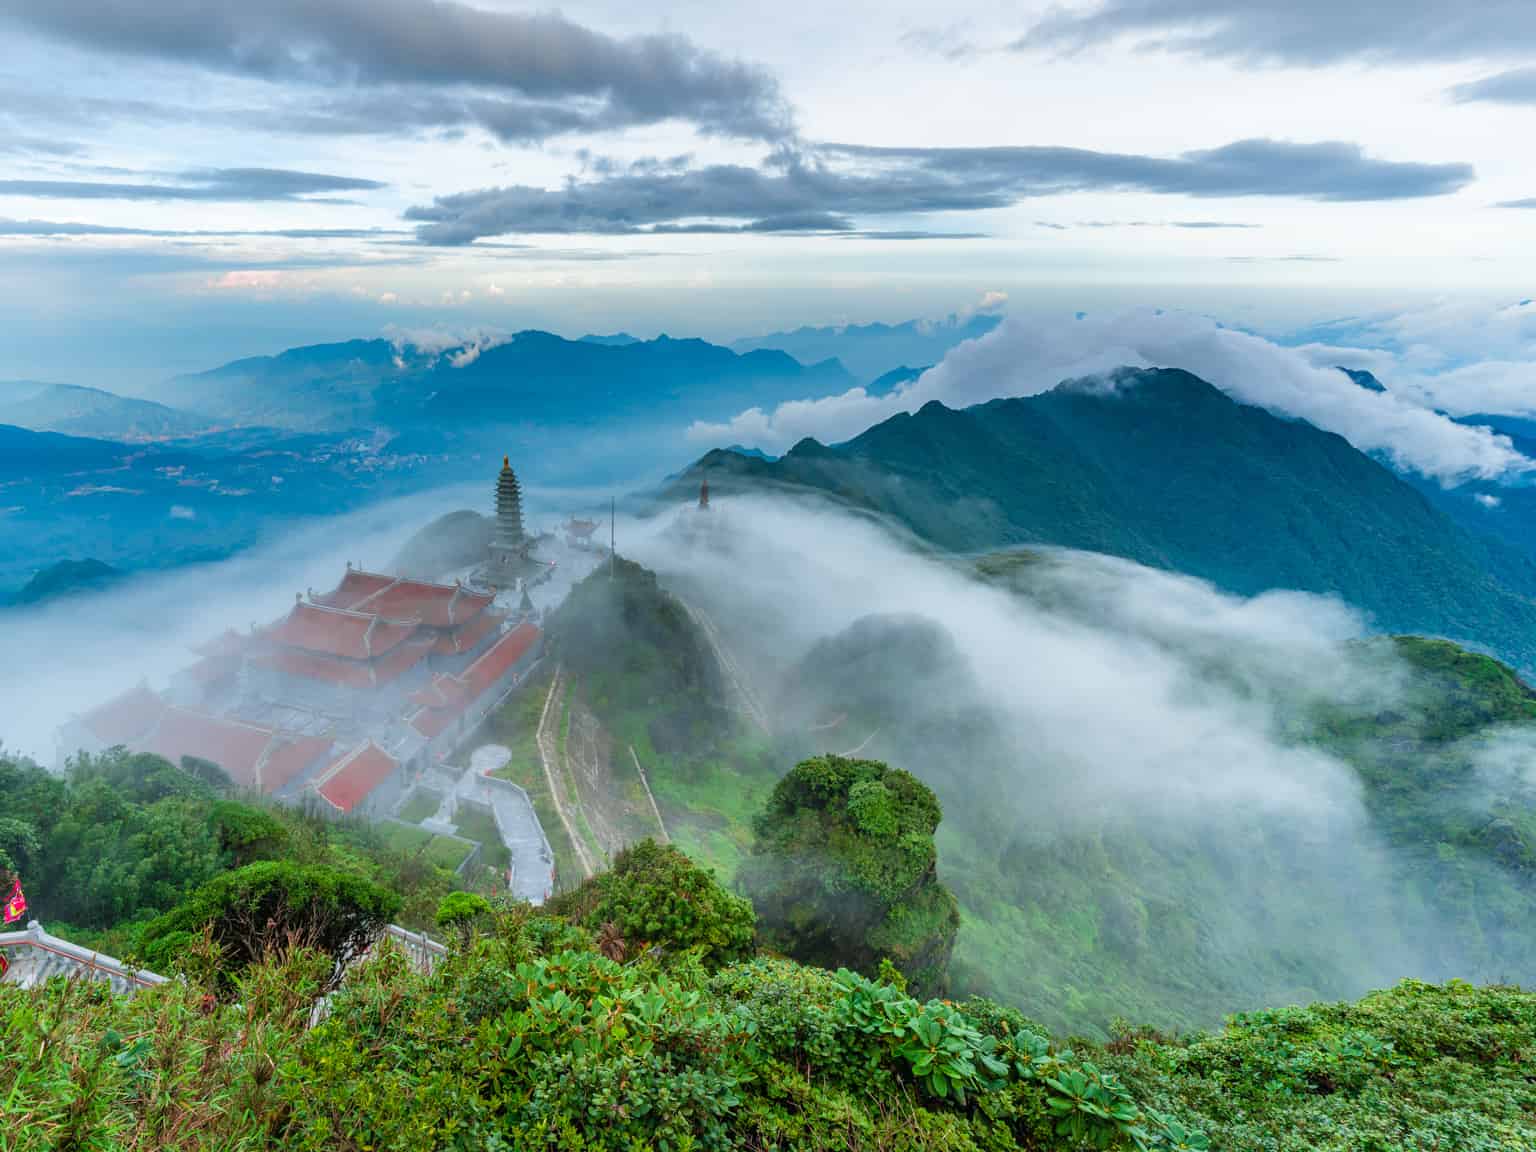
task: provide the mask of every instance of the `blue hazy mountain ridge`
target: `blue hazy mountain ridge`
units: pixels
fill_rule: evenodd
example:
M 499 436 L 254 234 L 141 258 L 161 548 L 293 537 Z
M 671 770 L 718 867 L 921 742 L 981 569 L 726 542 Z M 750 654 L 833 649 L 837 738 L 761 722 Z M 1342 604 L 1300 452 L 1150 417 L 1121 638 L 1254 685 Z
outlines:
M 273 526 L 301 517 L 329 515 L 461 477 L 466 460 L 380 452 L 365 441 L 260 430 L 218 434 L 167 443 L 131 444 L 0 425 L 0 604 L 13 599 L 39 573 L 59 564 L 95 562 L 130 572 L 166 568 L 225 557 L 260 540 Z
M 42 569 L 13 597 L 11 602 L 16 605 L 38 604 L 84 593 L 103 590 L 120 582 L 128 574 L 92 558 L 83 561 L 63 560 Z
M 572 340 L 531 329 L 488 347 L 433 350 L 376 339 L 291 349 L 276 356 L 245 359 L 206 372 L 174 378 L 152 392 L 159 401 L 233 422 L 330 432 L 381 426 L 397 433 L 419 428 L 472 430 L 511 425 L 587 427 L 625 423 L 682 425 L 693 419 L 725 419 L 752 403 L 765 405 L 850 386 L 854 379 L 836 362 L 805 365 L 786 353 L 764 349 L 741 354 L 701 340 L 660 337 L 648 341 Z
M 1536 561 L 1511 546 L 1458 525 L 1413 485 L 1333 433 L 1238 402 L 1186 371 L 1124 369 L 1112 389 L 1068 383 L 1041 395 L 952 410 L 934 401 L 916 413 L 898 415 L 837 446 L 805 440 L 776 462 L 716 450 L 703 457 L 676 482 L 679 496 L 706 474 L 717 494 L 771 486 L 818 490 L 845 503 L 889 516 L 941 548 L 967 554 L 1040 543 L 1103 552 L 1203 578 L 1243 595 L 1280 587 L 1340 596 L 1367 613 L 1378 630 L 1443 635 L 1498 654 L 1525 670 L 1536 666 Z
M 0 381 L 0 424 L 87 437 L 124 440 L 162 440 L 170 437 L 192 435 L 208 426 L 208 420 L 153 402 L 119 395 L 102 389 L 68 384 L 23 381 Z
M 807 364 L 836 359 L 861 382 L 873 381 L 897 368 L 910 372 L 908 365 L 936 365 L 952 347 L 991 332 L 1002 320 L 993 314 L 979 314 L 964 318 L 953 315 L 941 321 L 913 320 L 893 325 L 881 323 L 826 327 L 807 327 L 732 341 L 728 347 L 740 353 L 764 348 L 780 350 Z

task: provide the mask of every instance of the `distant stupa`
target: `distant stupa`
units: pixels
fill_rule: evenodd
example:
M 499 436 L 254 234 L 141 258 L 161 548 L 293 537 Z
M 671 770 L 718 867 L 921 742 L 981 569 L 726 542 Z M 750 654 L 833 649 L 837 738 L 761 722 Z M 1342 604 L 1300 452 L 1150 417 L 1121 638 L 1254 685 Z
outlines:
M 490 548 L 491 567 L 493 576 L 499 571 L 506 576 L 515 576 L 526 561 L 529 542 L 525 532 L 522 513 L 520 484 L 508 458 L 504 456 L 503 467 L 498 476 L 495 492 L 495 517 Z M 498 585 L 504 583 L 504 579 L 497 579 Z
M 710 502 L 709 487 L 707 477 L 701 480 L 700 491 L 698 505 L 699 510 L 706 511 L 710 508 Z

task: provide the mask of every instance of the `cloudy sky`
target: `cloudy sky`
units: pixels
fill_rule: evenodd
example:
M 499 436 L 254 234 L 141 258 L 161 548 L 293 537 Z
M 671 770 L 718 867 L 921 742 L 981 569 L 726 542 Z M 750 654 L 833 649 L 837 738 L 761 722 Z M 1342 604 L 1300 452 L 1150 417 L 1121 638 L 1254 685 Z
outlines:
M 729 337 L 794 325 L 945 314 L 1002 291 L 1016 314 L 1037 307 L 1188 306 L 1274 335 L 1362 313 L 1382 318 L 1463 298 L 1501 307 L 1529 294 L 1536 188 L 1536 12 L 1529 0 L 1326 3 L 1321 0 L 1111 0 L 854 4 L 792 0 L 773 6 L 683 0 L 660 7 L 591 0 L 540 10 L 495 0 L 0 0 L 0 309 L 0 374 L 124 386 L 246 354 L 400 327 L 543 326 L 570 334 L 618 328 Z

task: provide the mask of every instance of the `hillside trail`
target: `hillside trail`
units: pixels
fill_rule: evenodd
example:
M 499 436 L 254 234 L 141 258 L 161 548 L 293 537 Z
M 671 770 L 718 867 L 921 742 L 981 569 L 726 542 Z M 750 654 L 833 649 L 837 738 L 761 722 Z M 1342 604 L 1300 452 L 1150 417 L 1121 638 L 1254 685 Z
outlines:
M 755 725 L 766 735 L 771 735 L 771 728 L 766 714 L 748 685 L 742 671 L 722 639 L 718 629 L 708 613 L 688 600 L 678 596 L 679 602 L 707 639 L 719 665 L 725 674 L 737 703 L 733 709 L 749 716 Z
M 634 746 L 630 745 L 628 749 L 648 800 L 658 828 L 660 837 L 662 843 L 670 843 L 671 840 L 650 785 L 648 776 L 640 762 Z
M 557 665 L 551 678 L 550 688 L 545 700 L 536 733 L 536 742 L 552 801 L 585 878 L 591 878 L 598 870 L 584 839 L 579 835 L 568 811 L 568 804 L 574 799 L 565 795 L 565 770 L 559 759 L 558 745 L 550 731 L 549 720 L 554 701 L 560 697 L 564 684 L 562 666 Z

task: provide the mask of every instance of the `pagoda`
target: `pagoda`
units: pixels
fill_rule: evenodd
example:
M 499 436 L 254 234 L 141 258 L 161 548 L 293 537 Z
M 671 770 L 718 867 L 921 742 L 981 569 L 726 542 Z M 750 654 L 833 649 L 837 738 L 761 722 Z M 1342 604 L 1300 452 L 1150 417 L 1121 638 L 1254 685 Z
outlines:
M 522 485 L 518 483 L 518 473 L 511 471 L 511 458 L 501 456 L 501 475 L 496 476 L 496 520 L 490 538 L 490 557 L 493 567 L 518 568 L 528 556 L 528 537 L 522 526 Z

